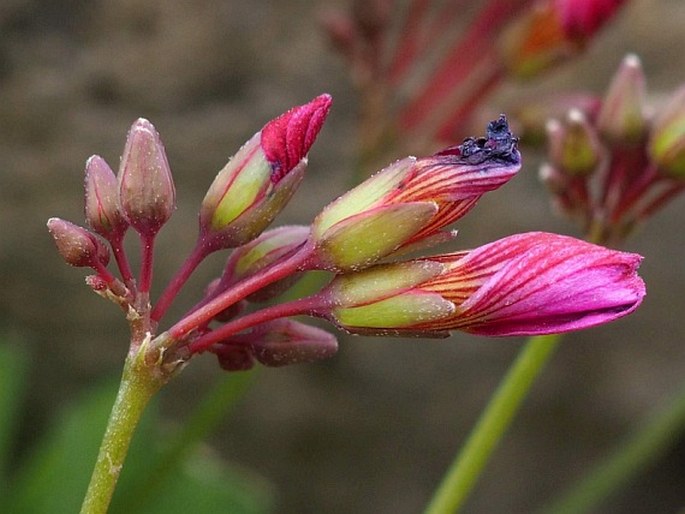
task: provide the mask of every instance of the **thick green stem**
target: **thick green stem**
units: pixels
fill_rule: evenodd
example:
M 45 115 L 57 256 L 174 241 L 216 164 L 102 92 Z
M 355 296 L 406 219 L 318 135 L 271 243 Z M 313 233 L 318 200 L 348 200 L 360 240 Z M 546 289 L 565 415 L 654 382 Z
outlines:
M 560 334 L 531 337 L 519 354 L 479 419 L 458 456 L 447 472 L 426 510 L 424 514 L 445 514 L 457 512 L 468 496 L 492 453 L 509 426 L 514 416 L 534 381 L 552 354 L 561 338 Z
M 165 381 L 157 372 L 157 366 L 146 366 L 142 353 L 129 354 L 125 365 L 119 390 L 105 432 L 91 479 L 81 510 L 81 514 L 103 514 L 107 512 L 118 479 L 135 429 L 146 406 Z
M 633 476 L 660 457 L 670 446 L 674 444 L 685 429 L 685 389 L 663 410 L 658 413 L 640 430 L 623 442 L 605 461 L 601 463 L 557 501 L 542 511 L 546 513 L 567 514 L 588 512 L 596 508 L 602 500 L 627 483 Z

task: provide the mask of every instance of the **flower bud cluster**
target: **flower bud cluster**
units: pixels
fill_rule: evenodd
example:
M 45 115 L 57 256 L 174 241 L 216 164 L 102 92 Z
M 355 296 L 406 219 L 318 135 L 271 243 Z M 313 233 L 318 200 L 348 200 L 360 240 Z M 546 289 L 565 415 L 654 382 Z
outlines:
M 685 88 L 677 90 L 667 102 L 654 112 L 647 107 L 645 80 L 639 57 L 629 54 L 622 62 L 598 108 L 586 111 L 573 107 L 563 119 L 548 121 L 548 159 L 541 169 L 541 177 L 552 193 L 556 207 L 565 214 L 579 221 L 586 232 L 595 240 L 614 243 L 622 240 L 639 224 L 685 187 Z
M 471 1 L 466 9 L 452 1 L 428 0 L 406 2 L 402 7 L 391 9 L 388 0 L 351 0 L 352 7 L 348 12 L 328 11 L 322 20 L 332 46 L 347 59 L 354 82 L 362 96 L 362 140 L 370 153 L 386 147 L 399 137 L 411 148 L 422 148 L 437 140 L 443 142 L 463 137 L 474 125 L 474 115 L 492 93 L 507 80 L 530 79 L 581 54 L 600 30 L 612 21 L 627 2 L 623 0 L 553 0 Z M 455 39 L 455 27 L 463 27 L 462 33 Z
M 246 143 L 217 175 L 200 206 L 198 243 L 155 303 L 150 302 L 153 240 L 175 208 L 175 190 L 162 142 L 149 121 L 136 120 L 129 133 L 117 178 L 101 157 L 89 158 L 86 168 L 86 219 L 93 230 L 111 244 L 122 282 L 106 270 L 110 253 L 98 235 L 55 217 L 47 223 L 61 255 L 71 265 L 93 267 L 97 274 L 86 281 L 97 292 L 125 309 L 132 328 L 132 344 L 150 349 L 146 360 L 175 370 L 194 355 L 207 351 L 215 355 L 223 369 L 230 371 L 249 369 L 257 363 L 271 367 L 325 359 L 338 351 L 334 335 L 289 318 L 298 315 L 318 316 L 349 332 L 370 334 L 443 336 L 456 329 L 490 335 L 536 334 L 575 330 L 616 319 L 635 310 L 644 295 L 644 285 L 635 272 L 640 258 L 551 234 L 533 233 L 509 237 L 474 250 L 405 261 L 398 260 L 400 254 L 454 239 L 456 233 L 445 228 L 470 211 L 484 194 L 499 188 L 515 176 L 522 166 L 516 142 L 503 115 L 489 124 L 485 137 L 471 138 L 426 157 L 408 157 L 394 163 L 326 206 L 310 225 L 265 229 L 294 193 L 304 174 L 308 153 L 328 113 L 332 98 L 322 95 L 270 121 Z M 222 275 L 208 284 L 203 298 L 170 328 L 159 334 L 157 328 L 167 309 L 195 268 L 210 252 L 231 247 Z M 277 299 L 306 272 L 325 271 L 334 274 L 329 284 L 314 294 L 260 308 L 256 304 Z M 590 155 L 575 163 L 577 149 L 589 145 L 581 128 L 559 152 L 579 176 L 595 164 Z M 139 234 L 141 242 L 140 278 L 134 281 L 122 243 L 129 226 Z

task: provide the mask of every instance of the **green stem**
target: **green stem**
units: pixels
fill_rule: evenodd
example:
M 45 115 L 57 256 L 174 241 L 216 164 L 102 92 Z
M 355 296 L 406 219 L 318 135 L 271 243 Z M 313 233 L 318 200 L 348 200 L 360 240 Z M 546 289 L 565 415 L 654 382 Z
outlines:
M 519 354 L 488 404 L 459 454 L 448 470 L 424 514 L 444 514 L 457 512 L 467 498 L 489 458 L 507 429 L 534 381 L 552 354 L 561 339 L 561 335 L 532 336 Z
M 104 435 L 91 479 L 81 510 L 81 514 L 106 514 L 126 456 L 132 436 L 146 406 L 165 381 L 155 373 L 155 367 L 146 366 L 140 353 L 129 354 L 126 361 L 119 390 Z
M 558 500 L 541 512 L 561 514 L 581 513 L 590 511 L 609 495 L 623 486 L 638 472 L 657 459 L 674 443 L 685 428 L 685 388 L 667 408 L 658 413 L 640 430 L 623 442 L 610 457 L 600 464 Z
M 158 489 L 174 470 L 178 469 L 184 459 L 198 443 L 207 437 L 225 417 L 227 413 L 245 394 L 254 381 L 257 373 L 253 372 L 229 373 L 204 397 L 180 433 L 165 449 L 160 457 L 150 466 L 150 470 L 145 479 L 136 485 L 134 491 L 129 494 L 117 511 L 123 512 L 138 512 L 153 499 Z

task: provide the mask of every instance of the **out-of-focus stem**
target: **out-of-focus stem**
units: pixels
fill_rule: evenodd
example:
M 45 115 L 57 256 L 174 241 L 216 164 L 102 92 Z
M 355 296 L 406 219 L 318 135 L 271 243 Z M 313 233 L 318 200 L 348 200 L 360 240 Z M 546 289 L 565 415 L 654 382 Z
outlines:
M 448 51 L 437 70 L 432 74 L 426 85 L 416 98 L 406 107 L 400 118 L 401 125 L 406 130 L 419 124 L 441 106 L 444 99 L 470 74 L 474 67 L 493 46 L 494 38 L 491 36 L 509 20 L 526 4 L 526 0 L 514 0 L 507 2 L 491 0 L 481 10 L 476 18 L 469 26 L 468 30 L 455 46 Z
M 656 460 L 675 442 L 685 429 L 685 388 L 683 388 L 671 404 L 648 421 L 643 428 L 627 439 L 613 453 L 559 499 L 540 512 L 547 514 L 569 514 L 591 512 L 605 498 L 623 486 L 641 470 Z
M 461 451 L 447 472 L 426 510 L 424 514 L 447 514 L 457 512 L 468 497 L 490 456 L 506 431 L 537 376 L 553 353 L 561 338 L 560 334 L 531 337 L 519 354 L 481 415 L 477 424 L 469 436 Z

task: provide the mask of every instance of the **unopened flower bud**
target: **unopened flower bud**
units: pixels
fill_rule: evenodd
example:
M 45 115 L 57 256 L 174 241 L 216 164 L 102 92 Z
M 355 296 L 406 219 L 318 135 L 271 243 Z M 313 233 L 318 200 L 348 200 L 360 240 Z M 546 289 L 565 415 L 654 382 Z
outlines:
M 117 180 L 109 165 L 100 156 L 94 155 L 87 160 L 85 171 L 85 217 L 88 224 L 93 230 L 107 239 L 120 238 L 126 230 L 129 225 L 119 207 L 119 196 Z
M 332 101 L 330 95 L 321 95 L 309 103 L 292 109 L 268 123 L 243 146 L 218 174 L 203 200 L 200 212 L 200 231 L 208 246 L 215 249 L 241 246 L 257 237 L 271 222 L 291 198 L 303 177 L 307 162 L 306 156 L 325 120 Z
M 310 226 L 284 226 L 264 232 L 256 239 L 234 250 L 228 259 L 220 282 L 217 286 L 217 290 L 221 291 L 289 256 L 307 241 L 310 231 Z M 301 274 L 295 273 L 286 278 L 273 283 L 246 297 L 250 301 L 263 302 L 280 295 L 290 287 L 300 278 Z
M 601 151 L 601 144 L 595 129 L 591 126 L 583 113 L 576 109 L 572 109 L 563 124 L 551 122 L 548 126 L 549 150 L 549 159 L 554 166 L 571 176 L 585 176 L 594 172 L 600 159 Z
M 243 371 L 248 370 L 254 367 L 255 362 L 251 347 L 243 344 L 222 344 L 224 343 L 213 346 L 212 351 L 216 354 L 220 367 L 226 371 Z
M 645 294 L 645 284 L 637 274 L 641 256 L 611 250 L 572 238 L 547 233 L 528 233 L 507 237 L 471 251 L 440 255 L 414 261 L 378 266 L 360 272 L 337 276 L 324 292 L 337 301 L 332 303 L 327 314 L 320 313 L 342 328 L 352 332 L 391 335 L 446 335 L 448 331 L 457 329 L 489 336 L 522 335 L 558 333 L 585 328 L 617 319 L 635 310 L 640 304 Z M 405 283 L 393 290 L 381 275 L 401 277 L 404 270 L 416 279 Z M 423 280 L 417 272 L 423 265 L 441 265 L 439 274 L 427 273 Z M 339 290 L 348 290 L 347 295 L 339 294 Z
M 466 139 L 461 145 L 445 149 L 431 156 L 419 159 L 409 157 L 396 162 L 328 205 L 316 218 L 312 226 L 312 237 L 319 268 L 334 271 L 343 271 L 361 269 L 402 248 L 432 236 L 441 229 L 460 218 L 473 207 L 483 194 L 499 187 L 513 177 L 520 168 L 520 156 L 516 147 L 516 140 L 509 130 L 505 116 L 488 124 L 487 137 Z
M 504 64 L 510 72 L 519 77 L 529 78 L 579 53 L 603 25 L 613 18 L 625 0 L 544 0 L 538 2 L 503 33 L 499 42 Z
M 102 266 L 106 266 L 109 260 L 109 251 L 105 245 L 96 236 L 86 229 L 65 220 L 58 218 L 50 218 L 47 223 L 48 229 L 54 240 L 59 253 L 69 265 L 77 267 L 87 267 L 98 268 Z
M 646 87 L 644 74 L 640 60 L 636 55 L 630 54 L 625 57 L 611 82 L 598 115 L 596 124 L 602 134 L 611 141 L 619 143 L 634 143 L 640 141 L 646 130 L 645 100 L 646 94 Z
M 330 313 L 329 319 L 338 326 L 350 332 L 361 333 L 374 333 L 378 330 L 383 332 L 398 331 L 421 323 L 425 323 L 446 317 L 454 312 L 455 307 L 453 303 L 444 299 L 438 294 L 418 291 L 415 295 L 413 290 L 421 284 L 437 277 L 447 269 L 441 262 L 426 260 L 416 260 L 407 262 L 376 266 L 360 272 L 339 275 L 326 289 L 322 294 L 327 297 L 334 306 Z
M 263 365 L 271 367 L 278 367 L 293 364 L 313 362 L 329 358 L 337 352 L 338 346 L 337 340 L 334 335 L 326 331 L 290 319 L 281 319 L 269 323 L 265 331 L 251 342 L 254 357 Z
M 650 157 L 664 174 L 679 180 L 685 180 L 685 87 L 682 87 L 676 91 L 655 120 L 652 129 L 648 149 Z
M 118 178 L 121 209 L 130 225 L 140 234 L 149 237 L 154 236 L 170 217 L 176 207 L 175 189 L 165 151 L 157 131 L 147 119 L 139 118 L 132 126 L 129 132 L 121 162 Z

